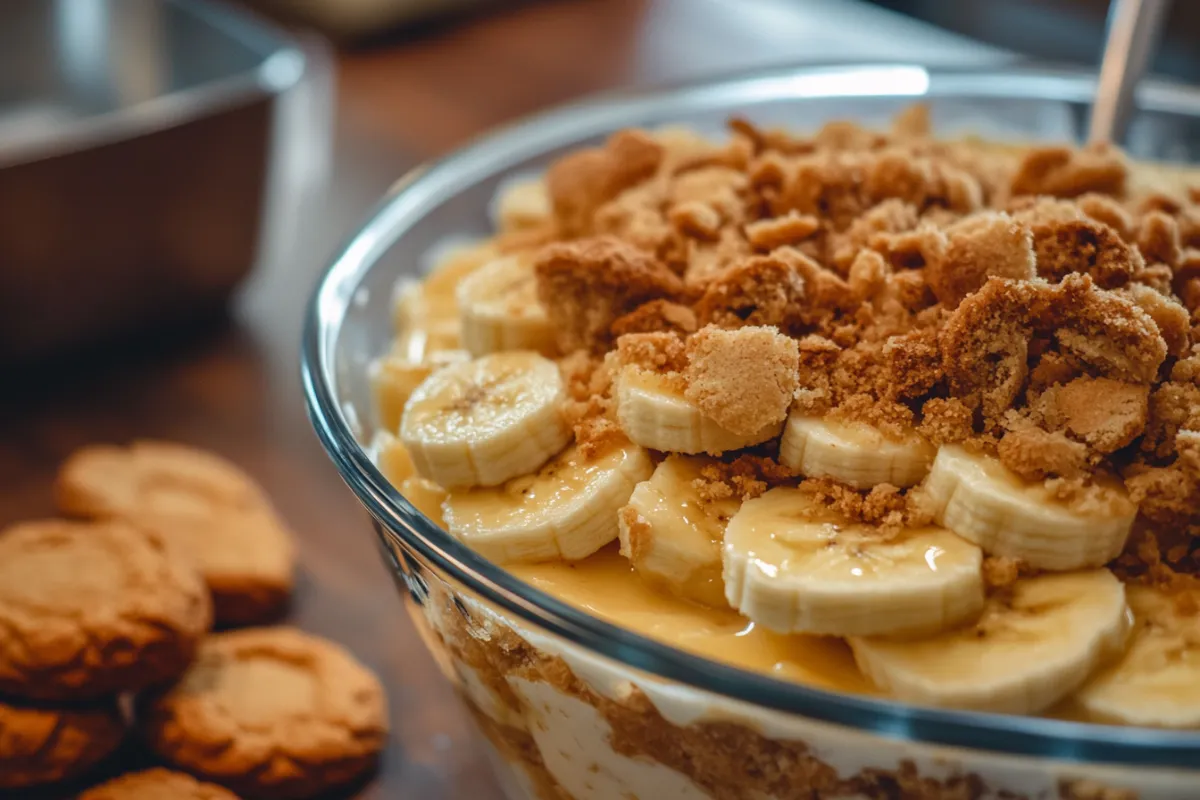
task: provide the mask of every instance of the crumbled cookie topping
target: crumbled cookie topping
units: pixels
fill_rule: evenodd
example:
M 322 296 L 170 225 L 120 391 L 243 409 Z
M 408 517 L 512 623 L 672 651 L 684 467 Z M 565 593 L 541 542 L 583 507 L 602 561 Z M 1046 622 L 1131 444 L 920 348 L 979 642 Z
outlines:
M 1199 573 L 1192 534 L 1200 531 L 1200 193 L 1133 165 L 1108 146 L 1020 148 L 930 139 L 927 112 L 918 108 L 901 115 L 888 135 L 834 122 L 808 138 L 735 120 L 724 145 L 681 131 L 619 132 L 601 147 L 566 156 L 551 168 L 547 182 L 557 237 L 535 257 L 539 296 L 558 332 L 572 393 L 568 414 L 584 447 L 616 435 L 610 388 L 612 369 L 629 364 L 663 373 L 706 414 L 733 432 L 748 433 L 784 419 L 789 409 L 869 423 L 891 437 L 918 431 L 936 444 L 957 443 L 995 455 L 1014 472 L 1086 507 L 1098 481 L 1122 480 L 1142 511 L 1124 568 L 1136 574 Z M 854 518 L 899 525 L 923 518 L 904 492 L 864 494 L 807 480 L 805 485 Z M 772 483 L 762 470 L 733 453 L 722 462 L 733 472 L 708 480 L 706 491 L 749 497 Z M 997 563 L 988 568 L 999 585 L 1017 568 Z

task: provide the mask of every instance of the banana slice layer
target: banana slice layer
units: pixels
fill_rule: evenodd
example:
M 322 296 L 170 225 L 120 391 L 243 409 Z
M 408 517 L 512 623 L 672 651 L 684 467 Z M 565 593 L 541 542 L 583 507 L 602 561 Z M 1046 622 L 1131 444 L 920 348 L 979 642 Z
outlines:
M 1077 510 L 1056 499 L 1043 484 L 1025 481 L 1002 465 L 998 459 L 952 445 L 940 447 L 924 487 L 935 505 L 935 517 L 939 523 L 983 548 L 989 554 L 1018 558 L 1039 569 L 1065 571 L 1102 566 L 1122 553 L 1138 509 L 1121 486 L 1114 482 L 1100 487 L 1101 496 L 1089 511 Z
M 784 423 L 774 423 L 748 436 L 733 433 L 706 415 L 677 388 L 669 377 L 630 365 L 623 368 L 618 375 L 616 388 L 618 420 L 627 437 L 641 446 L 660 451 L 688 454 L 708 453 L 713 455 L 758 444 L 778 436 Z
M 777 488 L 744 503 L 726 528 L 723 552 L 724 577 L 729 604 L 760 625 L 780 632 L 840 635 L 911 634 L 935 632 L 975 616 L 984 605 L 981 550 L 940 527 L 911 528 L 889 535 L 876 527 L 853 522 L 817 504 L 809 493 L 797 488 Z
M 558 559 L 570 561 L 587 557 L 618 537 L 618 512 L 628 501 L 636 485 L 649 477 L 654 467 L 646 451 L 634 444 L 612 448 L 592 460 L 585 459 L 573 446 L 533 474 L 513 479 L 502 486 L 451 491 L 444 504 L 444 517 L 450 533 L 490 560 L 500 563 L 534 562 Z
M 566 394 L 557 366 L 552 361 L 526 350 L 489 355 L 466 363 L 449 366 L 432 374 L 411 394 L 400 422 L 400 437 L 420 474 L 444 487 L 491 486 L 533 472 L 568 444 L 571 434 L 559 412 Z
M 706 458 L 672 455 L 658 465 L 650 479 L 638 484 L 620 516 L 621 553 L 630 560 L 638 574 L 646 581 L 681 597 L 715 608 L 727 608 L 722 573 L 721 545 L 726 525 L 741 504 L 734 498 L 710 500 L 703 499 L 694 482 L 701 477 L 701 469 L 712 461 Z
M 370 449 L 373 460 L 390 483 L 418 510 L 441 528 L 446 529 L 441 506 L 447 494 L 441 487 L 417 474 L 411 458 L 401 442 L 389 432 L 381 431 L 376 434 Z
M 447 366 L 465 363 L 470 360 L 470 355 L 464 350 L 444 350 L 427 354 L 422 358 L 414 360 L 402 355 L 390 354 L 373 361 L 369 368 L 369 374 L 375 410 L 380 427 L 390 432 L 397 432 L 404 408 L 409 398 L 419 385 L 433 373 Z
M 829 477 L 858 489 L 869 489 L 882 482 L 905 488 L 919 483 L 928 473 L 936 452 L 935 448 L 915 431 L 903 439 L 891 439 L 872 426 L 862 423 L 827 421 L 821 418 L 794 413 L 789 416 L 780 445 L 779 461 L 802 475 L 814 477 Z
M 555 333 L 544 308 L 538 300 L 536 279 L 532 263 L 526 256 L 510 255 L 489 262 L 462 280 L 457 289 L 457 304 L 460 310 L 463 346 L 475 356 L 509 350 L 530 350 L 552 354 L 555 346 Z
M 1200 597 L 1168 595 L 1155 588 L 1131 584 L 1127 589 L 1128 601 L 1135 618 L 1133 637 L 1123 658 L 1086 685 L 1076 696 L 1077 702 L 1089 717 L 1101 722 L 1172 728 L 1200 728 L 1200 614 L 1196 610 Z
M 928 705 L 1016 714 L 1034 714 L 1045 710 L 1076 690 L 1101 665 L 1121 652 L 1131 623 L 1123 585 L 1109 570 L 1045 575 L 1018 581 L 1011 592 L 990 597 L 982 616 L 973 624 L 916 642 L 877 638 L 853 638 L 849 640 L 860 668 L 876 684 L 902 700 Z

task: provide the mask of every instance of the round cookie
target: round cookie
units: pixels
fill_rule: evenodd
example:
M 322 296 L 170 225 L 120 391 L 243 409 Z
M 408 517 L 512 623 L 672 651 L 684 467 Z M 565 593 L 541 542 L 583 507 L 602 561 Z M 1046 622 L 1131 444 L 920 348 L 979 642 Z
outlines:
M 211 604 L 203 583 L 189 561 L 158 536 L 116 521 L 94 522 L 43 520 L 17 524 L 0 533 L 0 646 L 0 692 L 20 698 L 43 700 L 83 700 L 137 690 L 178 677 L 191 661 L 198 643 L 211 623 Z
M 145 739 L 161 757 L 189 772 L 231 788 L 248 797 L 299 798 L 317 795 L 324 789 L 351 780 L 372 766 L 387 735 L 386 699 L 378 679 L 338 645 L 287 627 L 249 629 L 214 635 L 202 642 L 196 661 L 176 686 L 142 700 L 140 718 Z
M 142 772 L 126 774 L 82 793 L 77 800 L 238 800 L 237 796 L 222 787 L 209 783 L 202 783 L 188 775 L 156 767 Z
M 56 489 L 58 504 L 65 514 L 93 518 L 117 518 L 157 532 L 183 548 L 194 560 L 212 593 L 216 623 L 223 627 L 261 623 L 278 617 L 286 605 L 294 584 L 295 550 L 292 535 L 253 480 L 235 465 L 215 455 L 181 445 L 143 440 L 125 448 L 110 446 L 85 447 L 72 455 L 60 469 Z
M 115 701 L 69 709 L 52 709 L 18 706 L 0 700 L 0 795 L 5 795 L 5 791 L 25 788 L 40 784 L 62 781 L 82 775 L 117 749 L 123 738 L 125 730 L 124 719 Z

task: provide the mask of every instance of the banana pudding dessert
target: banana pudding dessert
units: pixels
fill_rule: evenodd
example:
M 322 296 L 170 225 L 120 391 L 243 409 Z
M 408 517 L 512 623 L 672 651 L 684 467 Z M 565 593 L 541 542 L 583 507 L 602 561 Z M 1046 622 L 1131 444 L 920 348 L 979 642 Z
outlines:
M 733 120 L 722 142 L 683 129 L 627 130 L 555 161 L 543 176 L 507 185 L 494 203 L 495 236 L 447 254 L 424 280 L 401 283 L 396 294 L 394 347 L 371 366 L 379 423 L 372 453 L 400 494 L 450 535 L 535 588 L 620 627 L 729 666 L 813 687 L 943 708 L 1168 728 L 1200 728 L 1200 204 L 1185 172 L 1129 162 L 1115 147 L 1017 146 L 934 138 L 922 107 L 903 112 L 886 133 L 833 122 L 806 136 Z M 580 661 L 495 611 L 431 592 L 424 622 L 489 739 L 506 758 L 523 763 L 531 797 L 620 797 L 595 790 L 600 773 L 630 796 L 709 797 L 968 797 L 947 780 L 833 766 L 806 742 L 774 739 L 764 727 L 664 709 L 644 685 L 598 688 Z M 578 717 L 608 732 L 599 740 L 554 726 Z M 601 748 L 584 770 L 567 768 L 570 751 Z

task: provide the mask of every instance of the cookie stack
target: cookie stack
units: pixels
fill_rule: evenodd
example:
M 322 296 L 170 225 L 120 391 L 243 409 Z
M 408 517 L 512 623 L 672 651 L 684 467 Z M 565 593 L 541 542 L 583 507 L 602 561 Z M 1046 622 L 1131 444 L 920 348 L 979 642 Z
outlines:
M 386 702 L 378 679 L 339 646 L 288 627 L 253 627 L 209 635 L 209 627 L 229 628 L 270 622 L 284 613 L 293 585 L 295 550 L 292 537 L 259 487 L 237 467 L 213 455 L 178 445 L 144 442 L 127 448 L 93 447 L 71 456 L 60 472 L 57 493 L 61 510 L 72 518 L 22 522 L 0 533 L 0 797 L 15 789 L 81 777 L 118 748 L 130 724 L 120 699 L 135 697 L 133 723 L 150 749 L 162 760 L 211 784 L 162 768 L 125 776 L 81 794 L 84 800 L 165 797 L 223 800 L 235 796 L 215 783 L 246 797 L 304 798 L 356 777 L 374 763 L 387 732 Z

